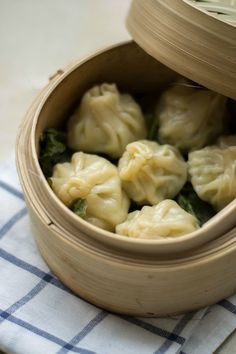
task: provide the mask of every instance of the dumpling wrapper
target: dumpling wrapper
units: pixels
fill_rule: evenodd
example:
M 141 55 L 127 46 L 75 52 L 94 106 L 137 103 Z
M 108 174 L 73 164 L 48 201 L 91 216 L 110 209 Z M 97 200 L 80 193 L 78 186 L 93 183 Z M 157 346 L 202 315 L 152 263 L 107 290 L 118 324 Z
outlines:
M 174 200 L 165 200 L 154 206 L 145 206 L 139 211 L 135 211 L 129 214 L 127 220 L 119 225 L 116 226 L 116 233 L 122 235 L 134 238 L 147 239 L 154 239 L 168 237 L 176 237 L 190 233 L 199 228 L 198 220 L 192 215 L 183 210 Z
M 113 231 L 116 225 L 126 219 L 130 203 L 128 198 L 121 187 L 121 182 L 118 173 L 117 167 L 105 159 L 96 155 L 92 155 L 81 152 L 73 153 L 71 161 L 55 165 L 51 179 L 52 188 L 55 193 L 64 204 L 68 206 L 74 201 L 79 198 L 87 200 L 87 206 L 86 215 L 84 219 L 93 224 L 106 230 Z
M 224 122 L 226 113 L 226 98 L 219 94 L 203 88 L 194 88 L 180 83 L 179 85 L 177 84 L 163 93 L 157 105 L 155 113 L 155 120 L 159 122 L 158 140 L 160 143 L 173 145 L 183 152 L 187 152 L 199 149 L 213 142 L 219 135 L 223 133 L 225 126 Z
M 187 165 L 179 152 L 176 148 L 169 145 L 160 145 L 156 142 L 145 140 L 140 140 L 127 145 L 126 150 L 120 159 L 118 165 L 119 175 L 122 181 L 122 185 L 128 196 L 136 202 L 140 204 L 149 204 L 154 205 L 165 199 L 174 198 L 185 184 L 187 177 Z
M 221 146 L 210 146 L 190 153 L 188 163 L 189 169 L 189 173 L 193 187 L 196 192 L 201 199 L 211 204 L 217 212 L 219 211 L 236 198 L 236 146 L 226 146 L 226 140 L 221 141 Z
M 140 139 L 145 138 L 147 134 L 144 117 L 140 107 L 129 94 L 121 94 L 118 90 L 115 84 L 107 84 L 105 83 L 99 86 L 95 86 L 85 93 L 78 108 L 72 116 L 68 125 L 68 146 L 72 149 L 95 153 L 103 153 L 115 158 L 120 157 L 124 151 L 127 144 L 133 141 Z

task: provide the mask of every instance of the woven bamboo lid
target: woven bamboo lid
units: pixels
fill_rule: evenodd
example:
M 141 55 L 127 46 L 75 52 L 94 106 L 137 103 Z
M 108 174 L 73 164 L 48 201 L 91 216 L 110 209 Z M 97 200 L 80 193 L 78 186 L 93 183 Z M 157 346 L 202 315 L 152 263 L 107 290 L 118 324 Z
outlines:
M 229 97 L 236 99 L 236 0 L 133 0 L 127 19 L 127 26 L 130 33 L 138 44 L 147 52 L 155 58 L 180 74 L 202 85 Z

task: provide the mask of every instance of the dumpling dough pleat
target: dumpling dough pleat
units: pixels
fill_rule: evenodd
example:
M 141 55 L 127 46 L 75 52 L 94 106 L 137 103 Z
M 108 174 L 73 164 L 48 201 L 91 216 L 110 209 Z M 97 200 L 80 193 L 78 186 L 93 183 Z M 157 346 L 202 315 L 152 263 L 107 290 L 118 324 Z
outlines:
M 160 145 L 156 142 L 145 140 L 140 140 L 127 145 L 126 150 L 119 161 L 118 168 L 120 177 L 122 181 L 122 185 L 128 196 L 136 202 L 142 204 L 149 204 L 153 205 L 167 198 L 174 198 L 185 184 L 187 177 L 187 165 L 179 152 L 176 148 L 169 145 Z
M 68 144 L 72 149 L 79 150 L 86 152 L 103 153 L 115 158 L 120 157 L 125 149 L 126 145 L 131 142 L 140 139 L 145 138 L 147 133 L 143 114 L 139 106 L 129 94 L 121 94 L 118 90 L 115 84 L 107 84 L 105 83 L 99 86 L 95 86 L 85 93 L 78 108 L 72 116 L 69 122 L 68 129 Z
M 123 223 L 116 226 L 116 233 L 133 238 L 152 239 L 163 237 L 175 237 L 190 233 L 199 228 L 198 220 L 192 215 L 183 210 L 174 200 L 165 200 L 156 205 L 151 207 L 149 206 L 145 206 L 139 211 L 135 211 L 129 214 L 127 220 Z
M 224 130 L 224 125 L 226 110 L 226 97 L 206 89 L 190 87 L 180 83 L 174 86 L 163 93 L 156 108 L 155 117 L 160 126 L 158 134 L 159 141 L 160 143 L 173 145 L 182 151 L 187 152 L 201 148 L 213 142 Z
M 120 177 L 119 179 L 117 167 L 105 159 L 96 155 L 92 155 L 79 152 L 73 154 L 71 162 L 57 164 L 54 168 L 53 174 L 51 179 L 52 183 L 52 188 L 61 201 L 68 206 L 75 200 L 79 198 L 87 200 L 87 208 L 85 220 L 94 224 L 107 230 L 114 231 L 115 225 L 125 220 L 127 216 L 129 207 L 129 200 L 124 191 L 122 191 Z
M 219 143 L 222 147 L 218 146 L 212 146 L 199 150 L 190 153 L 188 163 L 189 169 L 189 173 L 193 187 L 198 195 L 201 199 L 208 202 L 218 211 L 222 209 L 236 197 L 236 146 L 230 146 L 231 141 L 224 140 L 220 140 Z

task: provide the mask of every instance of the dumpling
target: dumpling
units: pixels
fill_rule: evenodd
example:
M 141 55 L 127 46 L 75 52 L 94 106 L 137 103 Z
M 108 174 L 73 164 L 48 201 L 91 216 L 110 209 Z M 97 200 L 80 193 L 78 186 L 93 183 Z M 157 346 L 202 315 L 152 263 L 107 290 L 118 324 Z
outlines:
M 129 94 L 121 94 L 118 90 L 115 84 L 107 84 L 105 83 L 99 86 L 95 86 L 86 92 L 81 101 L 80 105 L 70 119 L 68 127 L 68 144 L 72 149 L 79 150 L 86 152 L 103 153 L 115 158 L 120 157 L 125 149 L 126 145 L 131 142 L 140 139 L 145 138 L 147 133 L 143 114 L 139 106 Z
M 224 121 L 226 110 L 226 97 L 206 89 L 192 87 L 179 84 L 174 86 L 163 93 L 156 108 L 155 115 L 155 121 L 158 121 L 159 125 L 158 140 L 161 143 L 165 143 L 173 145 L 178 148 L 183 152 L 186 152 L 199 149 L 213 142 L 224 130 Z
M 156 142 L 145 140 L 140 140 L 127 145 L 126 150 L 119 161 L 118 166 L 119 175 L 122 181 L 122 185 L 128 196 L 136 202 L 140 204 L 156 204 L 164 199 L 170 198 L 174 198 L 185 184 L 187 177 L 187 165 L 179 152 L 176 148 L 169 145 L 160 145 Z
M 236 197 L 236 146 L 224 146 L 223 142 L 223 147 L 215 146 L 206 147 L 204 148 L 190 153 L 188 163 L 189 169 L 189 173 L 193 187 L 200 198 L 205 201 L 208 202 L 218 211 L 222 209 Z
M 174 200 L 165 200 L 154 206 L 145 206 L 139 211 L 135 211 L 129 214 L 126 221 L 116 226 L 116 233 L 126 236 L 135 238 L 150 239 L 165 237 L 175 237 L 190 233 L 199 228 L 198 220 L 192 215 L 183 210 Z
M 94 155 L 86 154 L 82 152 L 78 152 L 73 154 L 72 158 L 70 163 L 68 162 L 55 165 L 51 181 L 51 185 L 54 192 L 65 205 L 70 206 L 72 202 L 79 198 L 86 200 L 87 206 L 86 215 L 84 219 L 94 224 L 107 230 L 113 231 L 116 224 L 123 222 L 127 217 L 129 206 L 129 200 L 124 191 L 122 191 L 120 177 L 119 179 L 117 167 L 104 158 Z

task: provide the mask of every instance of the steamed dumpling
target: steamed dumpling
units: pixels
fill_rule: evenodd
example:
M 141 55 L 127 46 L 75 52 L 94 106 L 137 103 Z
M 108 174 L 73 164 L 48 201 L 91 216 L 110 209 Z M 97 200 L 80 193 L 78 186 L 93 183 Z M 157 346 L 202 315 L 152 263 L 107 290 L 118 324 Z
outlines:
M 181 150 L 181 151 L 186 152 L 198 149 L 210 144 L 212 142 L 224 131 L 224 121 L 226 109 L 226 98 L 216 93 L 209 90 L 180 85 L 176 85 L 163 93 L 159 102 L 156 108 L 155 117 L 159 124 L 159 142 L 173 145 Z
M 127 220 L 119 225 L 116 226 L 116 233 L 126 236 L 136 238 L 151 239 L 163 237 L 175 237 L 190 233 L 199 228 L 198 220 L 192 215 L 183 210 L 174 200 L 165 200 L 156 205 L 151 207 L 149 206 L 145 206 L 139 211 L 135 211 L 129 214 Z
M 87 203 L 86 215 L 85 219 L 95 225 L 111 231 L 114 230 L 115 225 L 124 221 L 127 217 L 129 206 L 129 200 L 124 192 L 122 191 L 120 179 L 118 175 L 117 167 L 104 158 L 94 155 L 86 154 L 82 152 L 78 152 L 73 154 L 71 162 L 62 163 L 57 164 L 54 168 L 51 180 L 52 189 L 62 202 L 68 206 L 78 198 L 85 199 Z
M 190 153 L 188 162 L 189 168 L 189 173 L 193 187 L 200 198 L 205 201 L 210 203 L 217 211 L 220 210 L 233 200 L 236 196 L 236 146 L 226 146 L 222 142 L 222 147 L 216 146 L 205 147 L 204 149 L 198 150 Z
M 176 148 L 169 145 L 160 145 L 156 142 L 145 140 L 140 140 L 127 145 L 126 150 L 120 160 L 118 165 L 119 175 L 122 181 L 122 185 L 128 196 L 136 202 L 140 204 L 156 204 L 164 199 L 170 198 L 174 198 L 185 184 L 187 177 L 187 165 L 179 152 Z
M 81 101 L 80 105 L 71 118 L 68 127 L 68 145 L 73 149 L 88 152 L 103 153 L 115 158 L 120 157 L 124 151 L 127 144 L 133 141 L 140 139 L 145 138 L 147 133 L 143 114 L 139 106 L 129 94 L 121 94 L 118 90 L 115 84 L 107 84 L 105 83 L 99 86 L 95 86 L 86 92 Z

